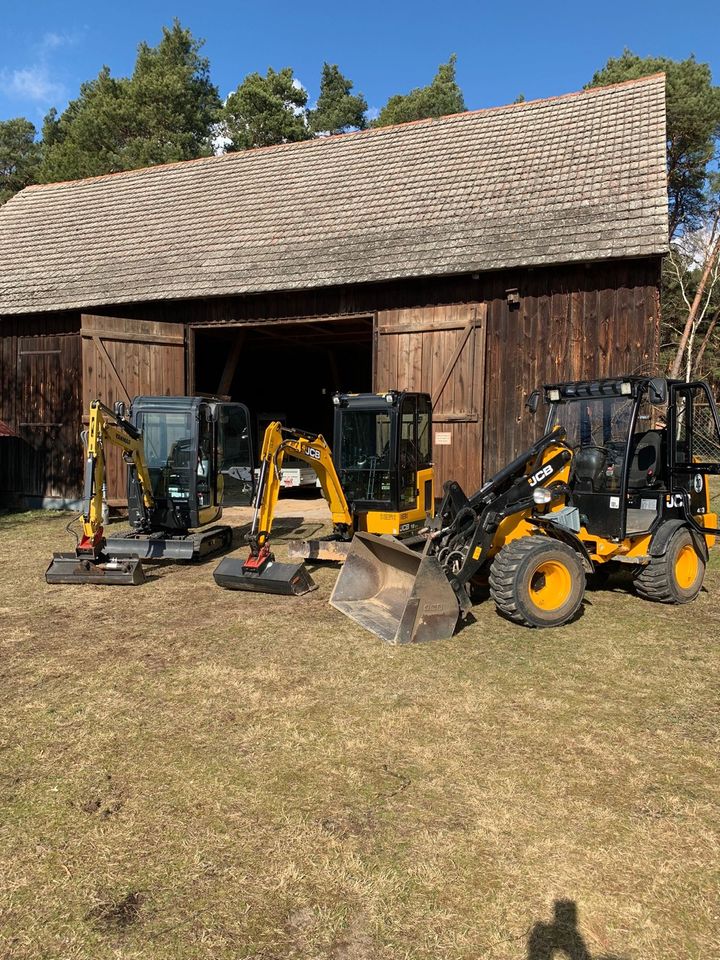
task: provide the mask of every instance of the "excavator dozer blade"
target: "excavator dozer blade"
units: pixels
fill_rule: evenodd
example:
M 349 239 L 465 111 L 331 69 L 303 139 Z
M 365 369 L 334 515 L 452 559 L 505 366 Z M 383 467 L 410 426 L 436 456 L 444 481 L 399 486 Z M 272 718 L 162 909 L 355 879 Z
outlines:
M 351 548 L 336 582 L 330 601 L 332 606 L 366 629 L 388 642 L 394 644 L 444 639 L 452 637 L 460 612 L 458 602 L 449 581 L 435 558 L 412 550 L 394 538 L 358 532 L 353 539 Z
M 119 559 L 112 559 L 102 562 L 79 558 L 73 553 L 55 553 L 45 575 L 46 582 L 50 584 L 80 584 L 125 585 L 136 586 L 145 582 L 143 567 L 138 557 Z
M 215 580 L 222 588 L 278 595 L 300 596 L 316 589 L 316 585 L 302 563 L 280 563 L 273 561 L 267 563 L 261 571 L 247 571 L 243 569 L 244 561 L 238 558 L 225 557 L 212 572 Z

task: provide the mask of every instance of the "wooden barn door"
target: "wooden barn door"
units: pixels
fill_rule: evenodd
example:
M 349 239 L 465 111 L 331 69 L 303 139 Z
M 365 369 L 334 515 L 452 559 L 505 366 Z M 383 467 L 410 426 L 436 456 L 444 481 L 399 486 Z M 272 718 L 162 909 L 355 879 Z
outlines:
M 185 336 L 184 325 L 88 315 L 82 315 L 81 322 L 83 382 L 83 413 L 86 418 L 90 400 L 97 398 L 110 407 L 119 399 L 129 404 L 136 395 L 185 395 Z M 109 452 L 107 481 L 109 502 L 114 505 L 126 503 L 126 468 L 118 451 L 114 449 Z
M 453 305 L 383 311 L 378 314 L 376 333 L 375 390 L 398 389 L 428 392 L 432 396 L 434 428 L 433 452 L 436 474 L 436 495 L 440 494 L 442 483 L 449 479 L 457 479 L 469 495 L 481 486 L 482 471 L 486 304 L 457 304 Z
M 10 490 L 31 496 L 48 497 L 72 497 L 77 494 L 77 482 L 81 461 L 78 419 L 79 402 L 80 345 L 77 333 L 67 335 L 18 337 L 17 342 L 17 387 L 14 393 L 14 416 L 17 438 L 7 452 L 9 469 L 5 484 Z

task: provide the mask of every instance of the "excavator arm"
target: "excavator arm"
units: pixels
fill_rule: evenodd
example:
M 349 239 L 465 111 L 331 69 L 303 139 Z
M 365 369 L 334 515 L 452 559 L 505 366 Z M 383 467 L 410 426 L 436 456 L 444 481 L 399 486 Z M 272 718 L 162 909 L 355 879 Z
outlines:
M 122 452 L 125 462 L 135 466 L 142 493 L 145 509 L 151 509 L 154 505 L 150 478 L 145 459 L 142 434 L 132 423 L 119 413 L 113 411 L 98 400 L 93 400 L 90 406 L 89 426 L 87 431 L 83 505 L 83 536 L 77 548 L 77 556 L 98 558 L 104 545 L 102 520 L 103 488 L 105 473 L 105 449 L 107 445 L 117 446 Z
M 311 466 L 319 479 L 323 493 L 329 505 L 335 530 L 341 536 L 351 537 L 353 532 L 353 518 L 333 463 L 330 449 L 322 436 L 285 427 L 275 420 L 266 429 L 261 453 L 260 472 L 254 503 L 254 513 L 251 528 L 246 538 L 250 546 L 250 554 L 244 561 L 230 557 L 224 558 L 214 571 L 214 580 L 224 588 L 273 594 L 299 596 L 317 587 L 302 563 L 277 563 L 270 549 L 269 541 L 281 485 L 281 470 L 285 456 L 291 456 Z
M 319 480 L 323 494 L 329 505 L 335 531 L 346 536 L 352 536 L 353 518 L 336 471 L 329 446 L 321 435 L 284 427 L 280 422 L 274 421 L 267 427 L 264 437 L 260 463 L 260 473 L 255 501 L 255 509 L 251 530 L 247 537 L 252 552 L 246 564 L 251 569 L 257 569 L 263 566 L 271 556 L 267 544 L 272 528 L 275 511 L 281 487 L 281 472 L 284 459 L 289 456 L 306 463 L 313 468 Z

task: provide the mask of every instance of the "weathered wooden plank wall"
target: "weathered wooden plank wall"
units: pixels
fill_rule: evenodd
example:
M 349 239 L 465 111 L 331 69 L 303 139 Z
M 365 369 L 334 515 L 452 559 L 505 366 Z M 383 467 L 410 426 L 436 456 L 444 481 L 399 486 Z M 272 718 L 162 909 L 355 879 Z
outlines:
M 0 495 L 62 498 L 76 496 L 82 470 L 82 446 L 80 440 L 80 394 L 81 388 L 80 339 L 76 317 L 65 315 L 50 315 L 41 317 L 0 319 L 0 416 L 18 436 L 0 438 Z
M 484 469 L 486 478 L 533 441 L 544 425 L 538 419 L 527 416 L 523 407 L 529 393 L 542 383 L 648 372 L 660 372 L 656 365 L 659 349 L 659 300 L 657 265 L 650 262 L 608 264 L 601 268 L 570 271 L 527 271 L 518 279 L 519 303 L 511 307 L 506 296 L 507 280 L 498 276 L 489 281 L 486 289 L 488 300 L 487 355 L 485 373 L 485 408 Z

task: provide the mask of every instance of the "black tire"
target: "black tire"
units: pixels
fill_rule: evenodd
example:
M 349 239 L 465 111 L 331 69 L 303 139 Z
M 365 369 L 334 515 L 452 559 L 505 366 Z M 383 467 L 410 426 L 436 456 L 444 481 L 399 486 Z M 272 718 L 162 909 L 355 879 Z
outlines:
M 502 548 L 493 560 L 490 573 L 490 593 L 500 613 L 516 623 L 539 628 L 563 625 L 574 617 L 583 601 L 586 582 L 585 569 L 579 556 L 570 546 L 546 536 L 538 535 L 514 540 Z
M 669 604 L 680 604 L 692 601 L 702 589 L 705 573 L 705 559 L 697 552 L 690 530 L 681 527 L 669 540 L 666 551 L 661 555 L 651 557 L 650 562 L 640 568 L 635 578 L 635 589 L 642 598 L 652 601 Z

